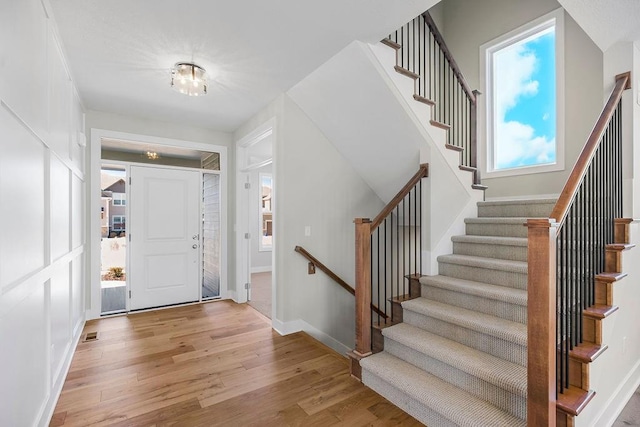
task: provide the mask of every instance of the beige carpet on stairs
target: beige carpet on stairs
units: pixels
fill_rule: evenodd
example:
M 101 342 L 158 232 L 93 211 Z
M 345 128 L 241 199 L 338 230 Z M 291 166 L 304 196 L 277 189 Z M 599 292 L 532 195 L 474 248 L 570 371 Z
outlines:
M 527 388 L 526 365 L 527 243 L 525 222 L 527 218 L 547 217 L 556 201 L 545 199 L 478 203 L 478 218 L 465 219 L 466 235 L 452 237 L 454 253 L 439 257 L 439 275 L 422 277 L 422 297 L 402 303 L 404 322 L 384 329 L 384 351 L 361 360 L 363 382 L 430 427 L 447 426 L 526 426 L 526 396 Z

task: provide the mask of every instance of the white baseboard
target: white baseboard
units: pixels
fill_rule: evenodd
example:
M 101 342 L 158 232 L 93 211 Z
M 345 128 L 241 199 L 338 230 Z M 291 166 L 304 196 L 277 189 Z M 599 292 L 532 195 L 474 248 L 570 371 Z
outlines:
M 272 266 L 270 265 L 268 266 L 261 266 L 251 267 L 251 273 L 256 273 L 271 272 L 272 270 Z
M 276 319 L 272 319 L 272 328 L 281 335 L 286 335 L 298 332 L 303 331 L 310 335 L 314 338 L 331 348 L 340 354 L 346 357 L 346 354 L 352 349 L 309 324 L 303 320 L 299 319 L 291 321 L 285 322 Z
M 237 292 L 234 290 L 228 290 L 227 293 L 227 298 L 232 300 L 236 303 L 239 303 L 237 297 Z
M 611 426 L 620 414 L 636 390 L 640 385 L 640 361 L 638 361 L 618 387 L 614 393 L 610 396 L 599 415 L 595 417 L 595 421 L 591 425 L 592 427 L 603 426 Z
M 45 403 L 42 408 L 40 417 L 37 422 L 37 425 L 44 427 L 49 426 L 52 417 L 59 398 L 65 381 L 69 371 L 74 354 L 82 334 L 82 333 L 86 320 L 82 319 L 79 323 L 81 326 L 77 328 L 77 333 L 72 343 L 68 348 L 65 357 L 64 362 L 61 369 Z

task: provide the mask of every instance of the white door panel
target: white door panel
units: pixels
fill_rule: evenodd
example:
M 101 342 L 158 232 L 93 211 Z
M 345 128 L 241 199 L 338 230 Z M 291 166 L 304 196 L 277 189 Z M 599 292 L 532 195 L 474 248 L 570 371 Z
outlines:
M 131 166 L 131 171 L 129 232 L 131 236 L 129 273 L 131 294 L 130 310 L 194 301 L 199 300 L 199 261 L 200 205 L 199 201 L 201 172 L 135 166 Z

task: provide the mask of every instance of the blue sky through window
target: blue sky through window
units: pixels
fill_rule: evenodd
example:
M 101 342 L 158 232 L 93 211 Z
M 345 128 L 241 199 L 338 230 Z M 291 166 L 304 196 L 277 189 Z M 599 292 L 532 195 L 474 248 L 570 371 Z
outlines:
M 493 53 L 494 121 L 494 169 L 507 169 L 527 166 L 556 163 L 556 96 L 555 27 L 552 26 L 532 36 L 508 46 Z

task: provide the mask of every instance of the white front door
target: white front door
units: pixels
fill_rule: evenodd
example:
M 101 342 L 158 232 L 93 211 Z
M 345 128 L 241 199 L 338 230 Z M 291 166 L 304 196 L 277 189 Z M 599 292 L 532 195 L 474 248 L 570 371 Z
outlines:
M 132 166 L 130 172 L 131 181 L 130 190 L 130 221 L 128 225 L 131 239 L 130 246 L 129 280 L 131 293 L 130 309 L 133 310 L 195 301 L 199 300 L 200 218 L 200 172 L 137 166 Z

